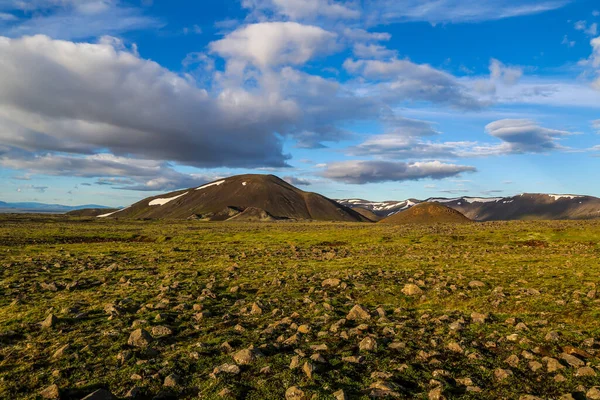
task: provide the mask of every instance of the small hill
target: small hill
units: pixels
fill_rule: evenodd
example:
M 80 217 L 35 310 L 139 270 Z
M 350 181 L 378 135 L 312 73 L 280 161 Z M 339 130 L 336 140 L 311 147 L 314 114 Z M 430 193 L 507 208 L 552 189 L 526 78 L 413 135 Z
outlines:
M 380 221 L 382 218 L 373 212 L 365 208 L 359 207 L 352 207 L 352 209 L 371 221 L 376 222 Z
M 274 222 L 278 220 L 269 214 L 269 213 L 262 209 L 253 207 L 249 207 L 242 212 L 234 216 L 226 221 L 249 222 Z
M 197 188 L 191 188 L 145 199 L 122 210 L 106 216 L 112 218 L 164 219 L 194 219 L 216 221 L 225 221 L 252 208 L 261 210 L 276 220 L 283 219 L 356 222 L 369 222 L 371 221 L 355 211 L 321 195 L 303 191 L 275 176 L 250 174 L 230 177 L 206 184 Z M 260 218 L 261 212 L 253 209 L 241 218 Z
M 98 217 L 98 216 L 110 213 L 116 212 L 120 209 L 95 208 L 90 208 L 86 209 L 83 209 L 71 211 L 66 213 L 67 216 L 78 217 Z
M 453 209 L 438 203 L 423 203 L 416 205 L 405 211 L 400 212 L 380 221 L 380 223 L 395 224 L 423 224 L 446 223 L 468 223 L 472 221 L 459 212 Z

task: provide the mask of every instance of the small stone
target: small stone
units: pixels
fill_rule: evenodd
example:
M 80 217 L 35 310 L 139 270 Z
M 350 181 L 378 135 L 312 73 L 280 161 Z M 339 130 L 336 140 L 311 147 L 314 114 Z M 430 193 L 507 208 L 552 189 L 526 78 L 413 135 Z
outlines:
M 514 368 L 517 368 L 519 364 L 520 360 L 518 356 L 514 355 L 510 355 L 505 361 L 508 365 Z
M 556 342 L 560 340 L 560 336 L 559 332 L 553 331 L 551 331 L 545 336 L 545 340 L 548 341 Z
M 286 390 L 285 396 L 286 400 L 307 400 L 307 398 L 304 392 L 297 387 L 296 386 L 292 386 Z
M 361 356 L 348 356 L 346 357 L 342 357 L 342 361 L 345 362 L 356 364 L 361 364 L 364 360 L 365 359 Z
M 448 350 L 452 351 L 453 352 L 462 354 L 464 351 L 462 347 L 457 343 L 455 342 L 451 342 L 446 346 Z
M 261 307 L 256 303 L 253 303 L 251 309 L 250 314 L 253 315 L 262 315 L 263 311 Z
M 359 344 L 359 350 L 362 352 L 369 352 L 376 351 L 377 347 L 377 343 L 376 340 L 370 337 L 365 337 Z
M 554 381 L 558 383 L 561 383 L 566 381 L 566 378 L 561 374 L 559 374 L 554 377 Z
M 533 371 L 531 372 L 535 372 L 543 368 L 543 365 L 540 363 L 536 361 L 530 361 L 529 364 L 529 368 Z
M 597 375 L 595 371 L 590 367 L 583 367 L 578 369 L 575 375 L 577 377 L 596 377 Z
M 169 328 L 165 326 L 154 326 L 152 329 L 152 336 L 157 337 L 162 337 L 171 336 L 174 332 Z
M 545 357 L 541 360 L 544 361 L 547 365 L 547 371 L 550 373 L 555 372 L 559 370 L 564 368 L 564 366 L 556 359 L 549 357 Z
M 445 398 L 442 393 L 443 393 L 443 388 L 439 387 L 437 387 L 429 392 L 428 395 L 428 399 L 431 400 L 444 400 Z
M 313 364 L 307 361 L 307 362 L 303 365 L 302 370 L 306 375 L 309 379 L 312 379 L 313 378 L 313 374 L 316 369 Z
M 422 294 L 424 292 L 417 285 L 413 284 L 406 284 L 402 290 L 402 293 L 406 295 L 407 296 L 417 296 Z
M 240 369 L 237 365 L 233 364 L 222 364 L 214 369 L 212 375 L 214 377 L 218 376 L 218 375 L 223 373 L 231 375 L 237 375 L 240 373 Z
M 227 397 L 232 395 L 232 391 L 227 388 L 223 388 L 218 394 L 219 397 Z
M 310 333 L 311 329 L 309 325 L 303 324 L 305 325 L 300 325 L 297 330 L 299 333 L 306 334 Z
M 367 309 L 362 306 L 357 304 L 351 309 L 346 318 L 346 319 L 351 320 L 369 320 L 371 319 L 371 315 L 369 313 Z
M 52 327 L 56 325 L 58 323 L 58 319 L 54 314 L 50 314 L 45 320 L 40 323 L 40 324 L 43 329 L 47 329 Z
M 243 349 L 233 355 L 234 361 L 239 365 L 249 365 L 255 362 L 258 357 L 262 355 L 257 350 L 251 349 Z
M 596 386 L 597 387 L 593 387 L 587 391 L 586 395 L 588 400 L 600 400 L 600 387 Z
M 497 380 L 499 381 L 503 381 L 507 379 L 513 375 L 512 371 L 499 368 L 494 371 L 494 375 Z
M 178 386 L 180 381 L 180 377 L 179 376 L 175 374 L 170 374 L 172 375 L 167 376 L 164 381 L 163 386 L 168 387 L 174 387 Z
M 331 279 L 327 279 L 322 282 L 322 287 L 337 287 L 340 285 L 341 281 L 340 279 L 334 278 L 329 278 Z
M 347 396 L 343 390 L 339 390 L 335 392 L 334 391 L 333 396 L 334 396 L 336 400 L 349 400 L 348 396 Z
M 566 362 L 573 367 L 581 367 L 585 365 L 583 361 L 576 357 L 566 353 L 562 353 L 560 356 L 561 360 L 562 359 Z
M 153 340 L 152 336 L 146 331 L 142 329 L 137 329 L 130 334 L 128 341 L 128 345 L 135 347 L 142 348 L 146 348 Z
M 53 354 L 53 358 L 56 359 L 62 358 L 65 354 L 71 350 L 71 346 L 68 344 L 66 345 L 65 345 L 59 349 Z
M 482 288 L 486 286 L 485 283 L 477 280 L 472 280 L 474 281 L 470 281 L 468 285 L 472 288 L 474 289 L 478 288 Z
M 295 369 L 299 367 L 300 365 L 300 357 L 298 356 L 293 356 L 290 363 L 289 368 L 291 369 Z
M 480 313 L 474 312 L 471 315 L 472 322 L 481 324 L 485 323 L 488 317 L 488 316 L 489 315 Z
M 58 386 L 54 384 L 47 387 L 43 390 L 40 392 L 40 396 L 45 399 L 51 399 L 49 400 L 59 399 L 60 397 L 60 392 Z

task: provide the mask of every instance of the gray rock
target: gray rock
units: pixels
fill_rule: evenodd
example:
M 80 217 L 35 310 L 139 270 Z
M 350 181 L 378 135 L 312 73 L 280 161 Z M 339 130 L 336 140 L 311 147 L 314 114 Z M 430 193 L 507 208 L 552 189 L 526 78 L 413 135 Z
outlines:
M 47 329 L 52 327 L 56 325 L 58 323 L 58 319 L 54 314 L 50 314 L 45 320 L 40 323 L 40 324 L 43 329 Z
M 351 309 L 346 318 L 346 319 L 351 320 L 370 320 L 371 316 L 368 310 L 362 306 L 358 304 Z
M 362 352 L 372 352 L 377 350 L 377 341 L 374 339 L 370 337 L 365 337 L 359 344 L 359 350 Z
M 54 400 L 60 398 L 60 394 L 59 387 L 55 384 L 54 384 L 47 387 L 43 390 L 40 392 L 40 396 L 44 399 Z
M 306 400 L 308 399 L 304 392 L 296 386 L 292 386 L 286 390 L 285 396 L 286 400 Z
M 128 345 L 135 347 L 142 348 L 146 348 L 153 340 L 152 336 L 146 331 L 142 329 L 137 329 L 130 334 L 128 341 Z

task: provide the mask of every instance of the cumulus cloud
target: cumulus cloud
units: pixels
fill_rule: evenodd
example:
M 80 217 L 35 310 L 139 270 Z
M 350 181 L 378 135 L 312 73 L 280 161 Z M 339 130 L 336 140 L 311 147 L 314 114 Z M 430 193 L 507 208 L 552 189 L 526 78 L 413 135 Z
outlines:
M 592 127 L 596 132 L 596 133 L 600 134 L 600 119 L 598 120 L 596 120 L 592 121 Z
M 374 44 L 356 43 L 353 48 L 353 53 L 356 57 L 363 58 L 370 58 L 374 59 L 391 58 L 397 56 L 397 51 L 388 49 L 384 46 Z
M 322 175 L 327 178 L 337 181 L 352 184 L 363 184 L 370 183 L 410 181 L 425 179 L 442 179 L 459 175 L 465 172 L 476 172 L 475 167 L 442 163 L 438 161 L 409 163 L 386 161 L 342 161 L 328 164 Z
M 134 54 L 116 49 L 108 44 L 82 44 L 53 40 L 43 35 L 18 39 L 0 38 L 0 53 L 4 56 L 0 68 L 0 136 L 3 144 L 30 150 L 65 151 L 91 154 L 107 149 L 118 155 L 128 155 L 157 160 L 170 160 L 197 167 L 228 167 L 285 166 L 286 156 L 282 154 L 282 144 L 273 132 L 285 130 L 284 125 L 295 118 L 298 112 L 297 104 L 284 99 L 232 89 L 213 95 L 197 87 L 194 83 Z
M 377 60 L 349 59 L 344 62 L 344 67 L 349 73 L 362 76 L 364 78 L 381 81 L 377 88 L 382 99 L 391 101 L 398 100 L 424 101 L 452 106 L 461 109 L 479 109 L 484 105 L 474 96 L 468 92 L 467 88 L 452 75 L 434 68 L 426 64 L 416 64 L 410 61 L 395 58 L 387 61 Z
M 558 130 L 541 127 L 532 120 L 522 119 L 505 119 L 489 123 L 485 129 L 488 134 L 502 140 L 504 143 L 497 150 L 507 153 L 540 153 L 565 148 L 557 142 L 562 137 L 574 134 L 571 132 Z
M 328 54 L 337 48 L 336 42 L 337 34 L 329 32 L 317 26 L 304 25 L 294 22 L 264 22 L 241 27 L 220 40 L 210 43 L 211 52 L 218 54 L 222 57 L 236 61 L 246 62 L 260 68 L 265 68 L 286 65 L 302 65 L 318 54 Z
M 309 186 L 312 184 L 309 180 L 295 177 L 293 176 L 286 176 L 282 179 L 291 185 L 298 186 Z
M 598 33 L 598 24 L 596 23 L 590 23 L 588 26 L 588 22 L 584 20 L 581 20 L 576 22 L 574 26 L 576 30 L 581 31 L 590 36 L 596 36 Z

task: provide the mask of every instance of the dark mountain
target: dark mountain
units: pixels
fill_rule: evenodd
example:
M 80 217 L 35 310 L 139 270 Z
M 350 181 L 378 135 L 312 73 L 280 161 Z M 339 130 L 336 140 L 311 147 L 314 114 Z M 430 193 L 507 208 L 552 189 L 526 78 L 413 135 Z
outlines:
M 478 221 L 507 220 L 549 220 L 572 219 L 591 219 L 600 218 L 600 199 L 590 196 L 543 194 L 523 194 L 512 197 L 479 198 L 473 197 L 445 198 L 432 198 L 422 201 L 413 199 L 404 201 L 371 202 L 359 199 L 339 200 L 340 204 L 352 207 L 359 207 L 367 209 L 382 217 L 390 216 L 407 209 L 418 203 L 429 202 L 437 202 L 459 211 L 470 219 Z
M 145 199 L 122 210 L 107 216 L 122 218 L 176 219 L 225 220 L 235 217 L 241 220 L 277 220 L 282 219 L 359 222 L 369 220 L 358 213 L 332 200 L 318 194 L 305 192 L 272 175 L 239 175 L 213 182 L 197 188 L 187 189 Z
M 380 221 L 379 223 L 394 224 L 423 224 L 446 223 L 470 223 L 472 221 L 459 212 L 442 204 L 433 202 L 427 202 L 415 205 L 406 210 L 397 213 Z

